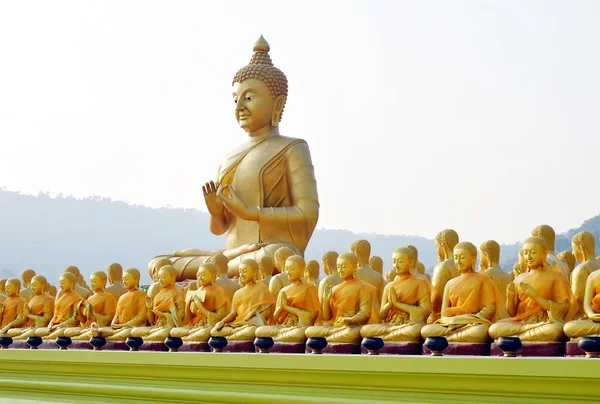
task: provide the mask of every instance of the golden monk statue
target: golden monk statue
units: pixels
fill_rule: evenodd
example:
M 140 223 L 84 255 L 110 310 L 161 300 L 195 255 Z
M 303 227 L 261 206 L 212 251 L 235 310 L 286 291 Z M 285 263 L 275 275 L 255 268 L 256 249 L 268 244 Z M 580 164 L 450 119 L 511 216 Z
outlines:
M 378 256 L 371 256 L 369 260 L 369 265 L 372 269 L 378 273 L 383 276 L 383 268 L 384 264 L 382 258 Z
M 442 301 L 441 318 L 434 323 L 423 327 L 421 333 L 423 338 L 443 336 L 450 342 L 467 343 L 484 343 L 488 341 L 488 329 L 499 313 L 504 313 L 504 305 L 497 287 L 493 280 L 488 275 L 475 271 L 477 256 L 477 249 L 471 242 L 461 242 L 455 245 L 453 253 L 454 262 L 461 275 L 446 282 Z
M 509 274 L 502 269 L 499 264 L 500 260 L 500 246 L 495 240 L 489 240 L 482 243 L 479 248 L 480 254 L 480 268 L 479 272 L 484 273 L 491 277 L 498 289 L 502 298 L 502 302 L 506 302 L 506 290 L 508 285 L 511 281 Z
M 417 342 L 421 340 L 421 330 L 430 314 L 431 307 L 430 296 L 431 287 L 430 282 L 413 273 L 416 258 L 413 250 L 407 247 L 402 247 L 395 250 L 392 257 L 392 265 L 398 277 L 386 286 L 383 295 L 379 317 L 385 322 L 381 324 L 369 324 L 362 327 L 360 333 L 363 338 L 381 338 L 385 341 L 402 342 Z
M 105 327 L 109 326 L 116 313 L 117 300 L 112 293 L 106 292 L 107 274 L 102 271 L 96 271 L 91 274 L 90 279 L 90 285 L 94 294 L 86 300 L 82 302 L 84 308 L 79 311 L 79 317 L 80 327 L 70 327 L 64 330 L 64 336 L 79 340 L 88 340 L 92 335 L 90 327 L 94 322 L 99 327 Z
M 277 303 L 273 318 L 275 321 L 275 325 L 260 326 L 256 331 L 256 337 L 271 337 L 274 342 L 297 343 L 306 341 L 305 332 L 308 327 L 313 325 L 318 316 L 320 308 L 317 288 L 313 283 L 303 280 L 305 269 L 305 260 L 300 256 L 291 256 L 286 260 L 285 269 L 291 284 L 281 289 L 277 298 Z
M 123 294 L 127 293 L 127 289 L 124 287 L 122 282 L 123 270 L 122 266 L 118 263 L 112 263 L 107 269 L 108 281 L 110 284 L 110 286 L 106 287 L 106 291 L 112 294 L 117 301 Z
M 254 53 L 249 64 L 238 71 L 233 80 L 232 92 L 236 118 L 240 126 L 248 135 L 246 142 L 233 150 L 225 157 L 219 168 L 216 182 L 209 182 L 203 188 L 206 205 L 210 215 L 209 230 L 216 235 L 227 233 L 227 251 L 250 245 L 253 250 L 238 257 L 230 257 L 230 276 L 234 276 L 241 261 L 246 258 L 258 259 L 263 255 L 273 256 L 276 250 L 286 245 L 302 256 L 317 224 L 319 209 L 316 181 L 309 148 L 304 140 L 284 137 L 279 134 L 279 126 L 288 94 L 288 85 L 286 76 L 274 66 L 269 55 L 270 45 L 262 37 L 254 44 Z M 178 261 L 173 263 L 179 270 L 178 279 L 194 278 L 199 265 L 207 259 L 209 255 L 198 254 L 201 250 L 181 250 L 175 255 L 194 258 L 194 263 L 187 259 L 182 262 L 185 267 L 178 268 Z
M 319 286 L 318 293 L 319 301 L 322 302 L 324 292 L 327 287 L 333 287 L 343 282 L 337 270 L 337 262 L 338 254 L 334 251 L 329 251 L 324 253 L 321 259 L 322 259 L 323 269 L 326 275 L 326 277 L 320 281 Z
M 25 299 L 20 295 L 21 283 L 19 279 L 15 278 L 11 278 L 6 281 L 5 288 L 7 297 L 4 301 L 0 303 L 0 336 L 11 336 L 6 334 L 12 328 L 21 328 L 25 323 L 25 307 L 27 303 Z
M 593 272 L 600 269 L 600 263 L 595 256 L 595 238 L 590 232 L 584 231 L 573 236 L 572 241 L 572 248 L 575 259 L 581 263 L 575 268 L 571 274 L 571 288 L 574 298 L 577 302 L 577 308 L 573 317 L 575 319 L 585 318 L 584 305 L 584 299 L 587 277 Z
M 231 310 L 227 316 L 219 321 L 211 331 L 211 336 L 216 337 L 225 337 L 230 341 L 252 341 L 255 337 L 255 332 L 258 327 L 269 324 L 274 310 L 275 299 L 265 284 L 258 280 L 259 272 L 258 263 L 252 259 L 245 259 L 239 267 L 239 276 L 244 286 L 234 293 Z
M 131 337 L 142 337 L 146 340 L 151 341 L 164 341 L 169 335 L 171 329 L 183 325 L 183 320 L 185 312 L 185 294 L 175 283 L 177 274 L 177 270 L 171 265 L 161 267 L 158 273 L 158 278 L 161 286 L 160 290 L 152 300 L 149 296 L 146 298 L 147 316 L 147 320 L 150 326 L 132 328 L 131 333 Z
M 239 283 L 229 278 L 228 273 L 228 264 L 229 260 L 226 256 L 220 253 L 216 253 L 216 254 L 209 258 L 208 262 L 212 263 L 217 267 L 218 275 L 217 279 L 215 281 L 215 285 L 219 286 L 224 289 L 230 301 L 232 300 L 235 293 L 240 287 Z
M 304 276 L 307 282 L 311 284 L 316 287 L 319 281 L 320 266 L 317 260 L 311 260 L 307 262 L 306 261 Z M 287 273 L 289 271 L 286 271 L 286 275 Z
M 408 245 L 407 248 L 411 249 L 415 258 L 414 261 L 414 265 L 411 271 L 411 273 L 431 283 L 431 277 L 425 273 L 425 269 L 424 265 L 420 262 L 418 260 L 418 250 L 415 246 L 411 245 Z
M 568 338 L 575 339 L 586 336 L 600 336 L 600 271 L 594 271 L 587 278 L 583 302 L 583 310 L 585 318 L 572 321 L 565 324 L 563 329 L 565 334 Z
M 168 266 L 172 266 L 172 262 L 167 258 L 161 258 L 155 262 L 152 273 L 152 277 L 154 282 L 150 285 L 148 289 L 147 294 L 152 302 L 156 296 L 160 291 L 162 287 L 159 277 L 159 272 L 163 267 Z M 183 292 L 183 287 L 180 285 L 175 283 L 175 286 Z
M 557 254 L 557 258 L 561 261 L 565 263 L 569 269 L 570 277 L 576 265 L 576 259 L 572 251 L 568 250 Z
M 91 324 L 92 335 L 105 337 L 109 341 L 124 341 L 131 336 L 131 330 L 136 327 L 146 326 L 147 320 L 146 300 L 147 296 L 145 292 L 139 289 L 140 272 L 134 268 L 129 268 L 124 271 L 122 278 L 123 284 L 128 293 L 123 294 L 118 300 L 115 314 L 109 327 L 105 327 L 99 328 L 97 324 Z
M 23 313 L 24 317 L 24 321 L 21 325 L 22 329 L 13 327 L 6 332 L 5 336 L 23 340 L 29 337 L 35 336 L 35 328 L 43 327 L 47 327 L 53 315 L 54 309 L 54 299 L 44 292 L 47 285 L 46 277 L 35 275 L 30 281 L 30 286 L 33 296 L 24 308 Z
M 369 262 L 371 251 L 371 244 L 366 240 L 359 240 L 351 244 L 350 251 L 357 257 L 359 264 L 356 274 L 357 278 L 366 282 L 375 287 L 376 293 L 373 297 L 373 303 L 375 306 L 378 313 L 379 310 L 379 306 L 383 292 L 384 282 L 383 276 L 375 271 L 369 266 Z
M 432 322 L 440 318 L 441 309 L 445 285 L 449 280 L 458 276 L 459 272 L 453 259 L 453 255 L 454 247 L 459 243 L 459 237 L 455 230 L 447 229 L 438 233 L 435 238 L 436 248 L 439 262 L 434 268 L 431 282 L 432 284 L 432 293 L 431 297 L 432 305 L 432 310 L 430 318 L 427 322 Z
M 352 253 L 340 254 L 337 260 L 338 273 L 344 282 L 336 286 L 326 285 L 321 303 L 322 315 L 325 325 L 310 326 L 305 332 L 306 338 L 314 338 L 325 337 L 329 343 L 348 343 L 359 344 L 361 341 L 360 328 L 367 323 L 378 323 L 378 316 L 373 303 L 373 298 L 376 294 L 376 289 L 368 283 L 359 279 L 356 275 L 359 264 L 358 258 Z M 333 319 L 333 325 L 326 324 Z
M 523 341 L 536 341 L 553 342 L 560 341 L 563 337 L 563 325 L 571 307 L 572 295 L 569 285 L 562 273 L 551 268 L 547 261 L 548 247 L 544 237 L 531 237 L 526 239 L 522 248 L 522 252 L 528 267 L 528 272 L 522 274 L 509 284 L 507 291 L 506 307 L 510 318 L 503 319 L 492 325 L 489 330 L 489 335 L 494 339 L 506 336 L 517 336 Z
M 22 284 L 22 288 L 20 292 L 21 295 L 27 302 L 33 298 L 33 293 L 30 286 L 31 281 L 34 276 L 36 276 L 36 272 L 32 269 L 25 269 L 21 275 Z
M 75 280 L 73 288 L 73 291 L 77 292 L 81 298 L 86 299 L 91 295 L 91 291 L 81 286 L 78 282 L 80 275 L 80 271 L 78 267 L 74 266 L 70 266 L 65 269 L 65 273 L 70 273 L 74 276 Z M 57 299 L 60 298 L 62 291 L 62 286 L 60 291 L 57 295 Z
M 292 248 L 284 246 L 277 250 L 274 255 L 274 260 L 276 268 L 279 273 L 272 277 L 269 285 L 269 289 L 273 296 L 278 296 L 279 292 L 283 287 L 288 286 L 290 282 L 285 271 L 285 265 L 287 258 L 295 254 Z
M 200 266 L 197 276 L 197 284 L 201 286 L 190 298 L 186 303 L 184 322 L 187 326 L 173 328 L 170 332 L 170 337 L 178 337 L 186 341 L 207 342 L 210 337 L 210 332 L 212 328 L 230 312 L 231 301 L 223 288 L 214 284 L 218 274 L 218 268 L 212 263 L 205 263 Z
M 265 255 L 258 260 L 260 271 L 261 276 L 261 280 L 268 288 L 275 269 L 275 264 L 273 260 L 270 256 Z
M 397 276 L 394 269 L 392 269 L 385 274 L 385 280 L 388 284 L 389 283 L 393 282 L 396 278 Z
M 562 273 L 566 280 L 569 281 L 569 270 L 566 264 L 559 260 L 555 255 L 555 237 L 556 237 L 554 229 L 548 225 L 540 225 L 532 230 L 532 236 L 536 237 L 540 237 L 544 239 L 548 247 L 548 252 L 546 260 L 552 269 L 557 272 Z
M 60 294 L 55 303 L 54 312 L 53 316 L 49 323 L 48 327 L 35 328 L 35 336 L 42 337 L 46 337 L 50 339 L 64 336 L 64 330 L 70 327 L 76 327 L 79 323 L 79 312 L 80 304 L 83 299 L 75 290 L 77 283 L 77 278 L 71 271 L 62 273 L 59 279 Z

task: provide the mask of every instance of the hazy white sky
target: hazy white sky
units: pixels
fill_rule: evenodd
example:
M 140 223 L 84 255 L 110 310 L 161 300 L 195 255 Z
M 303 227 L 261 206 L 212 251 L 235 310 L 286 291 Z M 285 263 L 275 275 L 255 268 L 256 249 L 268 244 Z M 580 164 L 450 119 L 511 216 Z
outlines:
M 0 2 L 0 186 L 33 194 L 40 190 L 79 196 L 98 195 L 145 205 L 204 208 L 200 185 L 214 177 L 222 155 L 244 140 L 245 133 L 236 125 L 230 87 L 233 74 L 250 60 L 253 42 L 262 33 L 270 44 L 272 61 L 287 74 L 291 89 L 281 129 L 283 135 L 306 138 L 310 145 L 317 176 L 321 206 L 319 227 L 348 229 L 358 232 L 409 234 L 431 237 L 442 228 L 454 227 L 463 239 L 478 243 L 491 237 L 503 243 L 523 239 L 536 224 L 549 223 L 562 232 L 599 213 L 598 162 L 600 154 L 600 3 L 592 1 L 486 1 L 450 2 L 352 1 L 284 2 L 114 1 L 90 2 L 80 1 Z

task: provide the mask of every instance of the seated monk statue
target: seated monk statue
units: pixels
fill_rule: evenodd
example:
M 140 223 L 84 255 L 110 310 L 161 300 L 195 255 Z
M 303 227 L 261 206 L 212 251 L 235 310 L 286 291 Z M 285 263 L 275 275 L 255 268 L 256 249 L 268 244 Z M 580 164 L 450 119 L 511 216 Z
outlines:
M 563 337 L 563 325 L 571 310 L 572 295 L 569 285 L 561 271 L 554 270 L 546 261 L 548 251 L 548 247 L 545 239 L 541 237 L 531 237 L 526 239 L 522 248 L 523 255 L 528 268 L 528 272 L 521 274 L 508 286 L 507 291 L 506 307 L 510 318 L 500 320 L 491 326 L 488 334 L 495 340 L 500 337 L 511 336 L 519 337 L 523 341 L 532 341 L 553 342 L 560 341 Z
M 186 341 L 207 342 L 210 337 L 210 332 L 217 322 L 224 318 L 230 311 L 231 302 L 224 289 L 214 284 L 218 274 L 218 268 L 212 263 L 208 262 L 201 265 L 198 271 L 197 278 L 197 284 L 200 285 L 196 292 L 190 296 L 188 292 L 188 298 L 185 308 L 184 322 L 185 326 L 177 327 L 170 330 L 170 337 L 178 337 Z
M 167 266 L 172 266 L 172 261 L 166 258 L 161 258 L 160 260 L 156 261 L 152 271 L 152 275 L 153 283 L 148 287 L 147 294 L 152 302 L 156 296 L 162 288 L 161 283 L 159 279 L 159 272 L 162 267 Z M 175 282 L 176 287 L 183 291 L 183 287 Z
M 121 295 L 127 293 L 127 289 L 124 287 L 122 282 L 123 270 L 122 266 L 118 263 L 112 263 L 107 269 L 108 281 L 110 285 L 106 287 L 106 291 L 112 294 L 117 301 Z
M 26 300 L 20 295 L 21 283 L 18 278 L 11 278 L 6 281 L 5 289 L 7 297 L 4 301 L 0 303 L 0 336 L 10 336 L 6 333 L 12 328 L 21 328 L 25 323 L 25 308 L 27 304 Z
M 270 293 L 274 296 L 278 296 L 280 290 L 284 287 L 289 285 L 290 283 L 285 270 L 285 265 L 287 258 L 295 254 L 294 250 L 288 247 L 282 247 L 276 251 L 274 255 L 274 262 L 278 273 L 272 277 L 269 286 Z
M 54 313 L 47 327 L 35 328 L 35 336 L 51 339 L 64 336 L 64 330 L 70 327 L 76 327 L 79 323 L 79 314 L 80 304 L 83 299 L 75 290 L 77 283 L 77 279 L 72 272 L 64 272 L 59 279 L 60 294 L 55 303 Z
M 585 318 L 575 320 L 567 322 L 563 328 L 565 335 L 569 338 L 575 340 L 581 337 L 588 336 L 592 336 L 596 337 L 600 336 L 600 271 L 594 271 L 587 278 L 583 302 L 583 310 Z
M 92 335 L 90 327 L 94 322 L 99 327 L 105 327 L 109 326 L 116 313 L 117 300 L 112 293 L 107 292 L 105 289 L 107 281 L 107 274 L 102 271 L 96 271 L 91 274 L 90 279 L 90 285 L 94 294 L 86 300 L 82 302 L 83 308 L 80 312 L 79 319 L 80 323 L 80 327 L 70 327 L 64 330 L 64 336 L 77 340 L 88 340 Z
M 567 266 L 555 256 L 555 231 L 551 226 L 547 225 L 540 225 L 533 229 L 531 235 L 535 237 L 539 237 L 543 238 L 546 242 L 548 247 L 548 253 L 547 257 L 546 262 L 550 265 L 551 269 L 557 272 L 562 273 L 566 280 L 569 281 L 569 270 Z
M 219 286 L 224 289 L 229 300 L 231 301 L 235 292 L 240 288 L 240 284 L 234 280 L 230 279 L 228 275 L 228 264 L 229 260 L 226 256 L 220 253 L 218 253 L 209 258 L 208 262 L 214 264 L 216 267 L 218 272 L 218 276 L 215 281 L 215 285 Z
M 324 291 L 321 307 L 324 324 L 308 327 L 305 333 L 307 338 L 313 338 L 324 337 L 330 343 L 346 343 L 359 344 L 361 340 L 360 330 L 362 326 L 368 323 L 374 324 L 378 322 L 378 317 L 373 304 L 373 298 L 376 294 L 376 289 L 372 285 L 357 278 L 356 274 L 359 264 L 358 258 L 353 253 L 342 253 L 337 260 L 337 271 L 344 282 L 334 287 L 327 285 Z M 333 326 L 326 323 L 333 320 Z
M 443 336 L 450 342 L 465 343 L 484 343 L 489 340 L 488 333 L 489 327 L 496 318 L 505 313 L 503 301 L 496 285 L 488 275 L 475 271 L 477 256 L 477 249 L 471 242 L 459 242 L 454 248 L 453 254 L 454 262 L 461 274 L 457 277 L 453 278 L 446 283 L 443 296 L 441 312 L 441 318 L 423 327 L 421 333 L 423 338 Z
M 29 301 L 25 307 L 23 313 L 25 317 L 25 321 L 21 328 L 12 328 L 6 332 L 5 336 L 23 340 L 35 335 L 35 329 L 41 327 L 47 327 L 54 313 L 54 299 L 45 292 L 47 285 L 47 281 L 45 277 L 37 275 L 30 280 L 30 286 L 33 296 Z
M 91 291 L 79 285 L 78 281 L 81 274 L 79 268 L 75 266 L 70 266 L 65 269 L 65 273 L 70 273 L 74 275 L 75 279 L 75 283 L 73 289 L 73 291 L 77 292 L 81 298 L 86 299 L 91 295 Z M 57 295 L 57 299 L 60 298 L 62 291 L 62 287 Z
M 375 305 L 377 313 L 379 312 L 379 306 L 383 292 L 384 283 L 383 276 L 372 269 L 369 265 L 369 261 L 371 253 L 371 244 L 366 240 L 358 240 L 351 244 L 350 251 L 358 258 L 359 266 L 356 272 L 356 277 L 368 283 L 374 287 L 376 291 L 375 295 L 373 297 L 373 304 Z
M 308 145 L 304 140 L 285 137 L 279 134 L 279 126 L 288 94 L 288 85 L 286 75 L 274 66 L 269 55 L 270 45 L 261 37 L 254 46 L 254 53 L 249 64 L 238 71 L 233 80 L 233 100 L 238 123 L 248 136 L 245 143 L 231 151 L 223 160 L 219 168 L 216 182 L 209 182 L 203 188 L 205 202 L 210 215 L 209 228 L 214 235 L 227 234 L 227 244 L 224 253 L 230 260 L 230 276 L 237 274 L 239 263 L 246 258 L 260 259 L 263 254 L 272 257 L 281 246 L 292 248 L 295 254 L 303 254 L 317 224 L 319 209 L 316 179 Z M 194 278 L 199 265 L 212 254 L 198 254 L 201 250 L 188 252 L 184 250 L 179 255 L 187 256 L 179 268 L 179 260 L 173 263 L 179 270 L 178 279 Z M 227 255 L 229 251 L 249 244 L 256 250 L 234 257 Z
M 411 245 L 408 245 L 407 248 L 411 249 L 415 258 L 414 262 L 414 266 L 412 270 L 411 269 L 411 273 L 431 283 L 431 278 L 427 275 L 424 272 L 424 265 L 418 261 L 418 250 L 415 246 Z M 419 264 L 421 264 L 422 269 L 423 273 L 419 269 Z
M 322 302 L 322 297 L 327 286 L 333 287 L 343 282 L 337 270 L 337 263 L 338 253 L 334 251 L 329 251 L 324 253 L 321 259 L 322 261 L 323 269 L 326 275 L 326 277 L 320 281 L 319 286 L 318 293 L 319 301 Z
M 503 302 L 506 302 L 506 289 L 511 280 L 510 276 L 499 266 L 500 258 L 500 246 L 495 240 L 489 240 L 482 243 L 479 248 L 480 254 L 480 265 L 479 272 L 487 274 L 494 282 L 498 288 Z
M 454 247 L 459 243 L 459 237 L 455 230 L 447 229 L 438 233 L 435 238 L 435 243 L 439 262 L 434 268 L 431 282 L 432 286 L 431 302 L 432 306 L 431 314 L 428 323 L 430 323 L 440 318 L 444 291 L 446 283 L 460 274 L 456 266 L 453 257 Z
M 273 318 L 276 325 L 269 325 L 258 327 L 256 331 L 256 337 L 271 337 L 274 342 L 293 343 L 302 343 L 306 341 L 305 330 L 310 326 L 314 325 L 319 313 L 320 305 L 318 298 L 318 291 L 315 285 L 309 281 L 303 279 L 305 271 L 305 260 L 300 256 L 295 255 L 288 258 L 285 265 L 285 270 L 291 284 L 281 289 L 277 298 L 277 303 Z
M 318 261 L 314 260 L 309 260 L 311 261 L 306 262 L 305 271 L 303 275 L 307 282 L 311 284 L 316 288 L 319 280 L 320 265 L 319 265 Z M 286 269 L 286 274 L 288 272 Z M 288 278 L 289 280 L 289 275 Z
M 600 268 L 600 263 L 595 256 L 595 238 L 590 232 L 582 231 L 573 236 L 572 241 L 572 248 L 575 259 L 581 263 L 575 268 L 571 274 L 571 288 L 573 296 L 577 303 L 577 308 L 574 312 L 573 319 L 583 319 L 587 317 L 584 311 L 584 298 L 587 279 L 590 274 Z
M 134 268 L 129 268 L 124 271 L 122 278 L 123 284 L 128 293 L 123 294 L 118 300 L 115 314 L 109 326 L 100 328 L 97 323 L 90 324 L 91 335 L 104 337 L 109 341 L 124 341 L 131 336 L 131 330 L 136 327 L 141 327 L 146 325 L 147 321 L 146 299 L 147 295 L 144 291 L 139 289 L 140 272 Z
M 31 281 L 34 276 L 36 276 L 36 272 L 32 269 L 25 269 L 21 275 L 22 284 L 22 288 L 20 292 L 21 295 L 27 302 L 33 298 L 33 293 L 30 286 Z
M 557 254 L 558 259 L 566 264 L 569 270 L 570 276 L 575 268 L 576 264 L 576 259 L 571 250 L 567 250 Z M 597 256 L 596 259 L 598 259 Z
M 384 322 L 380 324 L 369 324 L 362 327 L 360 333 L 363 338 L 381 338 L 385 341 L 402 342 L 417 342 L 421 340 L 421 330 L 430 314 L 431 306 L 430 298 L 431 284 L 413 272 L 416 258 L 413 250 L 407 247 L 400 247 L 393 252 L 392 265 L 398 277 L 387 285 L 384 290 L 379 316 Z
M 257 264 L 259 264 L 261 281 L 268 287 L 269 285 L 275 269 L 275 263 L 271 257 L 265 255 L 265 256 L 261 257 Z
M 161 267 L 158 273 L 158 278 L 161 286 L 160 290 L 153 300 L 148 296 L 146 297 L 147 319 L 149 326 L 132 328 L 131 333 L 131 337 L 143 337 L 143 339 L 150 341 L 164 341 L 169 335 L 171 328 L 182 326 L 185 310 L 185 294 L 175 283 L 176 281 L 177 271 L 171 264 Z
M 275 299 L 267 287 L 258 279 L 259 273 L 258 263 L 252 259 L 245 259 L 239 267 L 239 276 L 244 286 L 234 293 L 230 313 L 218 322 L 212 329 L 210 334 L 214 337 L 225 337 L 230 341 L 246 341 L 255 339 L 255 332 L 258 327 L 269 324 L 271 322 L 274 309 Z

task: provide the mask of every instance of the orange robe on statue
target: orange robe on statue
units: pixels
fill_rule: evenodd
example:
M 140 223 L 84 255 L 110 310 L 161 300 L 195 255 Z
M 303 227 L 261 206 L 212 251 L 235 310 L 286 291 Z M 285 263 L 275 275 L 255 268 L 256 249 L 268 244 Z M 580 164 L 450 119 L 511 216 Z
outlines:
M 57 300 L 55 304 L 54 319 L 50 325 L 59 324 L 67 319 L 73 315 L 71 311 L 73 306 L 84 299 L 75 291 L 69 291 L 71 292 L 61 294 L 61 295 Z
M 55 306 L 54 298 L 46 294 L 42 294 L 34 296 L 28 303 L 29 313 L 33 315 L 41 316 L 45 313 L 54 313 L 54 304 Z M 32 327 L 36 326 L 35 319 L 28 318 L 26 324 L 27 327 Z
M 4 309 L 2 313 L 2 318 L 1 322 L 0 327 L 4 327 L 14 320 L 23 312 L 24 308 L 27 303 L 25 299 L 19 295 L 9 297 L 3 302 L 4 306 Z
M 113 294 L 108 292 L 99 292 L 101 293 L 96 293 L 88 298 L 87 300 L 92 306 L 94 312 L 109 317 L 107 323 L 101 323 L 100 321 L 96 320 L 100 326 L 104 326 L 109 325 L 113 318 L 116 312 L 117 301 Z M 90 318 L 81 326 L 84 327 L 88 327 L 95 321 Z
M 234 301 L 236 305 L 237 318 L 233 321 L 232 326 L 236 323 L 242 322 L 247 315 L 254 309 L 263 305 L 271 305 L 269 309 L 268 319 L 263 318 L 263 320 L 267 320 L 270 322 L 274 309 L 275 298 L 264 283 L 259 282 L 249 285 L 238 290 L 234 295 Z
M 177 306 L 184 307 L 185 303 L 185 295 L 183 291 L 175 286 L 166 288 L 162 288 L 155 297 L 153 303 L 153 308 L 154 310 L 166 313 L 170 312 L 171 306 Z M 167 326 L 167 320 L 163 317 L 155 316 L 155 327 L 162 327 Z
M 284 326 L 308 326 L 312 325 L 318 316 L 320 311 L 320 303 L 318 297 L 318 291 L 314 283 L 307 283 L 303 282 L 298 284 L 292 284 L 282 289 L 282 292 L 285 292 L 287 299 L 287 305 L 309 311 L 315 314 L 313 318 L 297 318 L 295 316 L 284 310 L 275 322 Z
M 203 306 L 207 311 L 213 312 L 222 307 L 225 306 L 225 312 L 229 313 L 231 306 L 231 302 L 225 291 L 222 287 L 214 285 L 209 285 L 202 288 L 206 292 Z M 193 315 L 189 325 L 192 326 L 204 326 L 208 325 L 208 320 L 200 310 L 196 306 L 194 301 L 191 302 L 190 310 Z

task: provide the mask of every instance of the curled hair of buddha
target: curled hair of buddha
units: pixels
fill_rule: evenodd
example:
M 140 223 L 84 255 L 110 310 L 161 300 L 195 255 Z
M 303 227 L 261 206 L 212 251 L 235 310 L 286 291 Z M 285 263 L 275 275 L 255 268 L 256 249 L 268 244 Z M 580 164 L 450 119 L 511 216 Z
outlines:
M 408 256 L 410 260 L 411 259 L 414 260 L 416 259 L 415 255 L 414 250 L 407 246 L 406 247 L 402 247 L 396 248 L 393 252 L 393 254 L 404 254 Z
M 322 255 L 322 260 L 324 271 L 329 275 L 336 271 L 336 262 L 338 257 L 338 253 L 334 251 L 328 251 Z
M 480 245 L 480 250 L 483 255 L 488 255 L 492 263 L 499 263 L 500 257 L 500 245 L 494 240 L 487 240 Z
M 273 63 L 269 55 L 270 47 L 262 35 L 255 44 L 253 50 L 254 52 L 249 64 L 241 68 L 235 75 L 231 84 L 240 83 L 248 79 L 257 79 L 263 82 L 268 88 L 272 97 L 283 96 L 287 98 L 288 92 L 288 81 L 284 73 L 273 65 Z M 278 119 L 280 120 L 283 113 L 283 107 L 282 112 Z M 285 108 L 285 100 L 283 106 Z
M 102 282 L 106 282 L 107 280 L 107 274 L 103 271 L 95 271 L 89 276 L 95 276 L 100 278 Z
M 545 238 L 537 236 L 533 236 L 526 239 L 525 238 L 524 244 L 537 244 L 542 247 L 545 251 L 548 251 L 548 244 Z
M 591 233 L 586 231 L 582 231 L 574 235 L 572 239 L 572 243 L 587 254 L 587 255 L 591 256 L 595 255 L 595 241 L 594 237 Z
M 459 237 L 456 231 L 452 229 L 446 229 L 441 231 L 436 235 L 435 239 L 441 246 L 450 250 L 453 250 L 455 246 L 459 243 Z
M 310 275 L 313 278 L 318 278 L 319 276 L 320 269 L 320 265 L 318 261 L 314 260 L 309 260 L 306 264 L 306 270 Z
M 457 244 L 456 244 L 454 248 L 454 251 L 461 250 L 465 250 L 467 251 L 474 256 L 477 256 L 477 249 L 475 245 L 470 242 L 461 242 Z
M 276 250 L 274 254 L 275 265 L 280 272 L 284 271 L 285 262 L 290 256 L 295 255 L 295 252 L 289 247 L 285 246 Z
M 557 258 L 561 261 L 565 263 L 566 263 L 569 268 L 570 272 L 571 270 L 572 272 L 575 267 L 576 263 L 576 259 L 572 252 L 567 250 L 557 254 Z
M 355 267 L 358 266 L 359 261 L 355 254 L 351 253 L 344 253 L 340 255 L 339 254 L 337 261 L 346 260 L 351 262 Z
M 554 248 L 556 235 L 554 230 L 551 226 L 547 225 L 539 225 L 532 230 L 532 236 L 542 237 L 546 241 L 547 249 Z
M 372 256 L 369 261 L 369 266 L 374 270 L 380 274 L 382 274 L 383 270 L 383 260 L 381 257 L 377 256 Z
M 214 279 L 218 274 L 218 270 L 217 266 L 213 263 L 209 262 L 205 262 L 199 266 L 197 273 L 197 276 L 202 270 L 206 270 L 210 272 Z
M 8 280 L 7 278 L 6 284 L 11 284 L 15 286 L 19 289 L 21 288 L 21 281 L 17 278 L 9 278 Z

